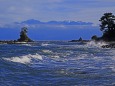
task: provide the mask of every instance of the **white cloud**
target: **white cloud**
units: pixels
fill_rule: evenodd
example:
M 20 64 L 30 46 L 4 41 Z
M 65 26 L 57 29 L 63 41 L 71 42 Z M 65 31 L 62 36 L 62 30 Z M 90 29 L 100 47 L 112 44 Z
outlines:
M 65 1 L 63 0 L 46 0 L 46 2 L 55 3 Z
M 113 12 L 115 15 L 114 8 L 115 10 L 115 6 L 114 4 L 115 0 L 82 0 L 18 0 L 0 0 L 0 24 L 5 23 L 9 23 L 17 21 L 21 21 L 34 18 L 35 19 L 43 21 L 56 20 L 76 20 L 93 22 L 98 23 L 98 20 L 101 15 L 105 12 Z

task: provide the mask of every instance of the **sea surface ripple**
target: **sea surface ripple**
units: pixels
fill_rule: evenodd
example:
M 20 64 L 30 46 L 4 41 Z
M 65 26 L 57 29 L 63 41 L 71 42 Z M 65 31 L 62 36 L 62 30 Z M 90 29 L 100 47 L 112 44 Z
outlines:
M 100 47 L 105 43 L 101 43 L 95 44 L 94 42 L 82 43 L 78 43 L 80 42 L 73 43 L 65 41 L 40 41 L 36 43 L 24 44 L 13 44 L 9 45 L 7 44 L 1 44 L 0 47 L 0 86 L 115 86 L 115 49 L 111 49 L 107 48 L 104 49 Z

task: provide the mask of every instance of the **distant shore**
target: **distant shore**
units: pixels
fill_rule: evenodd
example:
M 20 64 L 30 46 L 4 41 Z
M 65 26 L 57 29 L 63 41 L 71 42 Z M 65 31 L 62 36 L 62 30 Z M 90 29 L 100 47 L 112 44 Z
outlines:
M 70 40 L 72 41 L 68 41 L 71 42 L 90 42 L 92 40 Z
M 111 41 L 113 42 L 104 42 L 107 44 L 100 46 L 103 48 L 115 48 L 115 41 Z M 90 40 L 72 40 L 68 42 L 79 42 L 84 43 L 92 41 Z M 99 41 L 94 42 L 97 43 L 101 41 Z
M 35 43 L 39 41 L 27 42 L 22 42 L 14 40 L 3 40 L 1 41 L 0 39 L 0 44 L 22 44 Z M 115 42 L 114 41 L 112 42 L 104 42 L 107 44 L 100 46 L 103 48 L 115 48 Z M 75 42 L 86 43 L 92 41 L 90 40 L 80 40 L 82 41 L 78 40 L 71 40 L 67 42 Z M 97 41 L 96 43 L 98 43 Z
M 0 41 L 0 44 L 22 44 L 33 43 L 31 42 L 23 42 L 12 40 L 2 40 L 4 41 Z

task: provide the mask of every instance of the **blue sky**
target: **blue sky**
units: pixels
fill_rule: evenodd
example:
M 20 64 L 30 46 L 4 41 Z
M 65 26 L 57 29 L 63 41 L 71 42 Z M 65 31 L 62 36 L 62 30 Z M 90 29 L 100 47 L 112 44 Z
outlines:
M 100 24 L 99 19 L 105 12 L 113 12 L 111 13 L 115 14 L 115 0 L 0 0 L 0 26 L 7 25 L 5 24 L 10 24 L 14 22 L 19 22 L 24 21 L 30 19 L 34 19 L 42 21 L 49 21 L 53 20 L 60 21 L 66 20 L 79 21 L 90 22 L 94 23 L 94 25 Z M 70 34 L 70 36 L 68 33 L 68 37 L 73 35 Z M 97 31 L 96 35 L 98 33 L 98 29 Z M 84 28 L 85 30 L 87 29 L 85 28 Z M 31 33 L 30 35 L 32 35 Z M 86 38 L 88 38 L 87 36 Z M 79 35 L 80 37 L 80 34 Z M 58 39 L 58 36 L 57 37 Z M 55 37 L 54 38 L 55 40 Z
M 115 6 L 115 0 L 0 0 L 0 23 L 9 23 L 19 21 L 23 21 L 29 19 L 37 19 L 42 21 L 57 20 L 68 20 L 83 21 L 96 23 L 96 24 L 100 22 L 98 21 L 101 15 L 106 12 L 113 12 L 111 13 L 115 14 L 115 10 L 114 12 Z

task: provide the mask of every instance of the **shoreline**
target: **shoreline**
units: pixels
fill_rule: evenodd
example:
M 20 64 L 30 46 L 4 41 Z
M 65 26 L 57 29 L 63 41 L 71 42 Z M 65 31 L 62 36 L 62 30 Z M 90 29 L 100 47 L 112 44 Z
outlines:
M 0 39 L 0 44 L 29 44 L 38 42 L 40 41 L 27 42 L 22 42 L 14 40 L 7 40 L 1 41 Z M 100 46 L 103 48 L 115 48 L 115 41 L 111 41 L 113 42 L 104 42 L 107 44 L 105 45 Z M 71 42 L 78 43 L 76 42 L 84 43 L 92 41 L 90 40 L 80 40 L 82 41 L 78 40 L 71 40 L 66 42 Z M 99 40 L 99 42 L 100 42 L 100 41 Z M 97 43 L 98 43 L 98 42 L 97 41 Z
M 6 41 L 0 41 L 0 44 L 25 44 L 32 43 L 36 43 L 34 42 L 26 42 L 14 41 L 16 40 L 12 41 L 13 40 L 9 41 L 5 40 Z
M 68 41 L 71 42 L 90 42 L 92 40 L 70 40 L 72 41 Z

